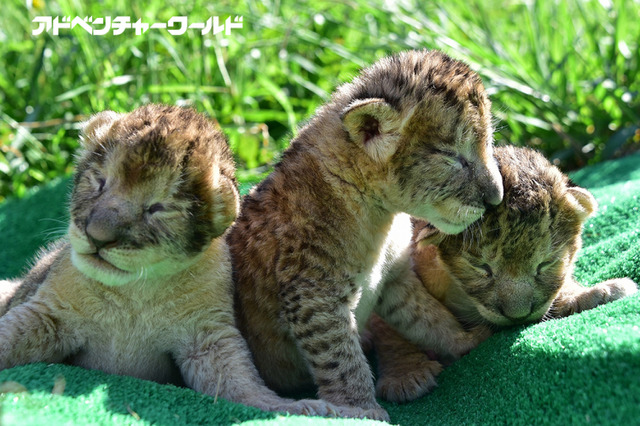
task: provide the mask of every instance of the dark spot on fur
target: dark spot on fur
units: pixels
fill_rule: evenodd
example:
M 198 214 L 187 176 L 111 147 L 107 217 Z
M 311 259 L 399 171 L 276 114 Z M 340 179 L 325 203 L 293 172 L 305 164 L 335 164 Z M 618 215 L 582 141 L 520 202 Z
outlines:
M 315 314 L 315 312 L 314 311 L 309 309 L 303 314 L 300 320 L 301 325 L 305 325 L 309 323 Z
M 319 387 L 331 386 L 333 383 L 334 382 L 329 379 L 323 378 L 317 378 L 316 380 Z
M 315 336 L 319 334 L 323 334 L 327 332 L 327 328 L 325 324 L 320 324 L 307 328 L 306 330 L 295 333 L 298 340 L 306 340 Z
M 337 361 L 330 361 L 318 367 L 321 369 L 324 370 L 333 370 L 337 369 L 340 365 L 341 364 Z
M 399 302 L 397 303 L 392 305 L 385 308 L 384 311 L 384 317 L 390 317 L 392 316 L 399 311 L 401 311 L 405 306 L 405 302 Z
M 340 381 L 344 386 L 348 385 L 350 379 L 345 372 L 341 372 L 343 373 L 340 373 Z
M 308 342 L 306 343 L 301 344 L 302 349 L 308 353 L 313 356 L 318 355 L 320 352 L 319 348 L 311 343 Z

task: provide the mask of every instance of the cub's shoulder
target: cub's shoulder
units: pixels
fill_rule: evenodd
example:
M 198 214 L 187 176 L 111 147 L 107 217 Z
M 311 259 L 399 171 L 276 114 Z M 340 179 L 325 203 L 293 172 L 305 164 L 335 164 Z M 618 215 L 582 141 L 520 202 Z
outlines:
M 27 301 L 38 289 L 52 272 L 56 268 L 72 267 L 68 256 L 64 256 L 64 253 L 69 251 L 70 247 L 67 239 L 61 239 L 51 243 L 46 247 L 40 250 L 33 261 L 28 273 L 24 277 L 12 280 L 5 280 L 0 283 L 0 317 L 11 308 Z

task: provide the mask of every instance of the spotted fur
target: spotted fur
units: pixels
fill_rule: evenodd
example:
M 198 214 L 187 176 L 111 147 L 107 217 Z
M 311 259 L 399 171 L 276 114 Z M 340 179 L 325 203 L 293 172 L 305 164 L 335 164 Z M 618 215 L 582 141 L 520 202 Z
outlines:
M 167 383 L 184 384 L 198 391 L 265 409 L 324 415 L 334 413 L 329 405 L 316 401 L 293 401 L 282 399 L 264 385 L 252 363 L 246 343 L 235 326 L 230 257 L 223 234 L 236 217 L 239 203 L 235 181 L 233 160 L 224 136 L 217 127 L 193 110 L 167 106 L 147 105 L 127 114 L 103 112 L 91 118 L 84 127 L 71 198 L 68 236 L 42 253 L 32 269 L 24 278 L 0 283 L 0 369 L 37 361 L 60 362 Z
M 390 266 L 410 245 L 411 229 L 409 214 L 429 220 L 446 233 L 459 233 L 483 213 L 487 205 L 498 203 L 502 196 L 501 180 L 492 155 L 492 133 L 489 101 L 478 76 L 465 65 L 437 51 L 412 51 L 385 58 L 365 70 L 350 83 L 342 85 L 293 140 L 273 173 L 244 199 L 240 216 L 229 234 L 234 270 L 236 309 L 240 328 L 248 341 L 260 373 L 270 387 L 286 392 L 306 387 L 317 388 L 320 397 L 339 406 L 342 416 L 388 419 L 387 413 L 376 403 L 371 372 L 359 343 L 359 329 L 374 308 L 386 312 L 386 281 L 393 281 L 394 272 Z M 476 336 L 466 332 L 459 336 L 452 336 L 450 348 L 455 352 L 466 352 Z M 421 313 L 396 309 L 389 321 L 401 327 Z M 423 326 L 411 328 L 421 337 L 426 326 L 415 318 Z
M 504 185 L 504 200 L 500 205 L 488 209 L 482 218 L 461 234 L 453 236 L 444 235 L 427 222 L 417 220 L 414 235 L 413 270 L 407 270 L 406 275 L 411 279 L 418 275 L 427 291 L 443 305 L 432 311 L 432 315 L 447 316 L 454 315 L 458 322 L 452 330 L 431 330 L 436 336 L 449 332 L 458 332 L 461 328 L 485 324 L 495 328 L 566 316 L 637 292 L 636 283 L 626 278 L 612 279 L 591 287 L 581 287 L 572 276 L 576 254 L 580 247 L 582 227 L 585 221 L 596 209 L 596 201 L 588 191 L 575 185 L 535 150 L 508 146 L 495 149 Z M 381 377 L 377 385 L 379 396 L 395 401 L 404 401 L 416 398 L 435 386 L 434 377 L 442 368 L 386 326 L 378 317 L 371 322 L 380 359 Z

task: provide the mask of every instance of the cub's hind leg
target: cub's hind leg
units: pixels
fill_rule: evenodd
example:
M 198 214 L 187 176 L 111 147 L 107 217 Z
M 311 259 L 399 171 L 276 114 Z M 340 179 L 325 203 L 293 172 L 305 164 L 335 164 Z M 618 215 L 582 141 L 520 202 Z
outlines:
M 387 323 L 397 330 L 406 338 L 424 350 L 432 349 L 443 359 L 451 358 L 456 359 L 467 353 L 492 334 L 489 328 L 480 324 L 467 332 L 454 315 L 439 301 L 428 292 L 413 270 L 408 268 L 402 276 L 386 283 L 375 310 Z
M 378 376 L 376 383 L 376 393 L 379 398 L 394 402 L 406 402 L 414 400 L 426 394 L 437 385 L 436 377 L 442 370 L 442 366 L 438 361 L 432 360 L 422 351 L 404 338 L 377 315 L 373 314 L 368 323 L 368 328 L 371 333 L 377 356 Z
M 572 314 L 591 309 L 595 307 L 627 296 L 635 293 L 638 291 L 636 283 L 628 278 L 615 278 L 597 284 L 591 287 L 583 287 L 573 280 L 563 285 L 553 302 L 548 314 L 551 318 L 559 318 L 568 316 Z

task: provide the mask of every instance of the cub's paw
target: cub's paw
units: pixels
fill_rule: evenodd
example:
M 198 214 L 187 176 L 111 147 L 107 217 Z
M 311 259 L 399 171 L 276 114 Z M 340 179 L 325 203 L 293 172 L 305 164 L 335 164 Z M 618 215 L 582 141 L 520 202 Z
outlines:
M 636 283 L 632 280 L 628 278 L 615 278 L 602 282 L 595 287 L 604 286 L 608 287 L 608 298 L 607 302 L 615 300 L 634 294 L 638 292 L 638 288 Z
M 6 280 L 0 280 L 0 316 L 4 314 L 8 307 L 9 302 L 15 293 L 21 282 L 16 281 Z
M 491 328 L 485 325 L 477 325 L 469 330 L 461 333 L 457 333 L 448 348 L 448 353 L 442 353 L 438 352 L 438 360 L 447 365 L 467 354 L 485 340 L 492 335 Z
M 609 302 L 620 299 L 629 295 L 636 293 L 638 290 L 636 283 L 628 278 L 615 278 L 600 283 L 588 289 L 588 290 L 576 297 L 576 303 L 577 307 L 576 311 L 584 311 Z
M 311 416 L 334 417 L 339 416 L 340 410 L 338 407 L 326 401 L 319 399 L 304 399 L 291 402 L 276 408 L 273 410 L 276 411 L 287 412 L 291 414 L 298 414 Z
M 385 370 L 378 379 L 376 385 L 376 393 L 377 397 L 393 402 L 397 402 L 402 403 L 414 400 L 426 394 L 437 385 L 435 378 L 439 375 L 443 368 L 439 362 L 429 359 L 425 354 L 421 354 L 413 359 Z
M 366 418 L 372 420 L 376 420 L 380 421 L 389 422 L 390 418 L 388 414 L 385 409 L 376 404 L 378 406 L 374 408 L 366 408 L 347 406 L 337 406 L 338 410 L 338 414 L 340 417 L 357 418 Z
M 470 350 L 475 348 L 481 343 L 490 337 L 493 333 L 490 327 L 485 325 L 477 325 L 470 329 L 468 332 L 470 338 L 471 346 Z

